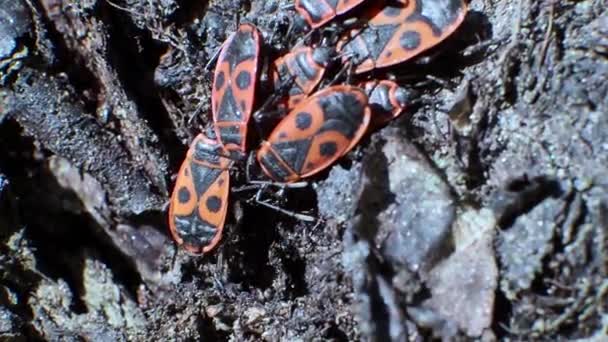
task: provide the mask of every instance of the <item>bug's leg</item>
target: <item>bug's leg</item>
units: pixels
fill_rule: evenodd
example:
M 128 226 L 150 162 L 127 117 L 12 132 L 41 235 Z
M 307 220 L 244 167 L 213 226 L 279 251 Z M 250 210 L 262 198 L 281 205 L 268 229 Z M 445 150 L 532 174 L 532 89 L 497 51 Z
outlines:
M 276 108 L 272 110 L 267 110 L 263 111 L 261 110 L 254 113 L 254 120 L 257 124 L 261 124 L 261 122 L 268 118 L 273 118 L 280 117 L 285 115 L 285 109 Z
M 258 138 L 263 139 L 267 136 L 267 132 L 264 128 L 264 124 L 265 118 L 274 116 L 275 110 L 268 110 L 272 105 L 273 103 L 277 101 L 278 97 L 274 92 L 257 111 L 253 113 L 252 117 L 253 119 L 253 125 L 258 135 Z
M 261 186 L 265 186 L 267 182 L 262 181 L 253 179 L 251 174 L 251 170 L 255 165 L 255 152 L 250 152 L 244 167 L 245 169 L 245 185 L 240 186 L 231 188 L 231 192 L 237 193 L 250 191 L 253 190 L 259 190 Z
M 254 120 L 259 120 L 265 116 L 269 113 L 271 113 L 270 108 L 275 106 L 278 100 L 288 94 L 288 91 L 292 88 L 295 83 L 295 77 L 291 76 L 288 80 L 282 81 L 278 89 L 275 89 L 273 93 L 269 96 L 259 109 L 254 112 L 252 116 L 253 116 Z
M 368 24 L 367 20 L 355 17 L 351 17 L 332 24 L 328 26 L 321 28 L 316 29 L 321 30 L 325 38 L 323 42 L 328 45 L 335 45 L 342 36 L 346 31 L 351 30 L 355 28 L 362 30 L 366 28 Z
M 289 183 L 285 183 L 277 182 L 262 180 L 252 180 L 248 182 L 251 184 L 259 186 L 258 187 L 262 186 L 273 187 L 278 188 L 281 193 L 286 189 L 292 189 L 303 188 L 307 187 L 310 183 L 303 181 L 304 182 Z
M 268 193 L 268 188 L 274 187 L 279 189 L 278 193 L 275 193 L 273 197 L 281 198 L 284 190 L 287 188 L 302 188 L 308 186 L 308 182 L 286 183 L 258 180 L 251 180 L 248 175 L 248 184 L 239 188 L 235 188 L 231 191 L 236 192 L 248 191 L 257 189 L 255 196 L 246 202 L 259 204 L 268 208 L 274 210 L 283 214 L 303 221 L 312 222 L 316 221 L 316 218 L 310 215 L 299 213 L 282 208 L 269 202 L 270 201 L 262 198 L 264 194 Z
M 460 53 L 461 56 L 465 58 L 469 58 L 477 54 L 484 53 L 488 50 L 496 50 L 499 45 L 509 38 L 501 37 L 499 38 L 489 39 L 484 41 L 480 41 L 473 45 L 467 47 L 462 51 Z M 493 49 L 492 46 L 497 46 Z
M 434 76 L 434 75 L 427 74 L 426 76 L 425 74 L 426 79 L 427 79 L 438 84 L 439 85 L 445 88 L 452 89 L 456 88 L 457 85 L 456 85 L 449 80 Z
M 317 29 L 311 29 L 310 31 L 299 40 L 298 41 L 293 47 L 292 49 L 294 49 L 298 48 L 303 45 L 308 41 L 313 34 L 317 32 Z M 298 25 L 300 25 L 299 23 Z
M 224 46 L 225 42 L 220 45 L 220 46 L 213 54 L 205 66 L 205 70 L 209 70 L 212 64 L 216 61 L 217 61 L 218 57 Z
M 284 183 L 280 182 L 264 181 L 254 181 L 254 183 L 260 187 L 258 192 L 256 194 L 255 199 L 256 203 L 261 201 L 270 204 L 267 200 L 262 200 L 262 194 L 267 193 L 267 190 L 272 187 L 277 189 L 276 191 L 272 192 L 272 196 L 279 202 L 284 198 L 284 194 L 286 189 L 295 189 L 307 187 L 309 185 L 308 182 Z M 273 205 L 277 207 L 279 206 Z
M 276 211 L 285 215 L 302 221 L 311 222 L 315 222 L 317 219 L 313 216 L 295 212 L 293 211 L 287 210 L 278 206 L 272 204 L 267 201 L 262 200 L 261 196 L 264 188 L 260 188 L 260 189 L 256 194 L 254 201 L 258 204 L 264 206 L 268 208 Z
M 225 284 L 227 280 L 225 277 L 224 272 L 212 272 L 212 277 L 214 288 L 223 294 L 226 294 L 226 289 Z M 224 253 L 224 249 L 220 249 L 218 253 L 215 266 L 217 270 L 222 270 L 225 262 Z
M 245 166 L 245 171 L 246 179 L 247 183 L 251 183 L 252 180 L 251 175 L 251 171 L 250 173 L 251 168 L 255 165 L 255 155 L 254 153 L 250 153 Z
M 286 110 L 282 108 L 276 108 L 277 102 L 288 94 L 289 90 L 295 83 L 295 77 L 291 76 L 289 80 L 282 82 L 279 88 L 274 91 L 266 100 L 259 109 L 254 112 L 252 116 L 255 127 L 259 137 L 263 139 L 266 135 L 263 126 L 263 122 L 269 118 L 280 118 L 286 114 Z
M 345 83 L 348 84 L 353 84 L 353 79 L 355 67 L 354 63 L 353 63 L 349 60 L 347 64 L 346 62 L 347 67 L 346 74 L 346 79 Z
M 307 30 L 308 26 L 305 20 L 299 15 L 295 15 L 290 22 L 290 24 L 286 33 L 285 36 L 292 47 L 292 48 L 296 48 L 306 43 L 315 30 L 309 30 L 303 37 L 302 34 Z M 289 4 L 280 8 L 283 10 L 295 10 L 295 4 Z M 302 38 L 297 39 L 298 34 Z
M 352 77 L 354 68 L 354 64 L 349 59 L 336 74 L 332 80 L 331 80 L 327 86 L 327 87 L 335 85 L 339 83 L 352 84 Z M 346 75 L 346 80 L 343 82 L 339 82 L 342 77 L 342 76 Z
M 246 185 L 231 189 L 231 192 L 236 193 L 244 192 L 253 190 L 257 190 L 261 187 L 260 186 L 256 184 L 251 184 L 253 185 Z
M 256 190 L 263 192 L 271 187 L 278 188 L 277 192 L 276 197 L 281 197 L 285 190 L 286 189 L 292 189 L 305 188 L 310 184 L 307 182 L 305 182 L 289 183 L 290 184 L 262 180 L 249 180 L 246 185 L 231 189 L 231 191 L 236 193 L 241 192 Z

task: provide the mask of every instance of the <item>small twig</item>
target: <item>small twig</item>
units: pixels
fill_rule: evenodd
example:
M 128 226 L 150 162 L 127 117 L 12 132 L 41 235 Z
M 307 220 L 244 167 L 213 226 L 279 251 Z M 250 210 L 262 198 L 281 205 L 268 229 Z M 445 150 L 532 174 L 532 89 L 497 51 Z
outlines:
M 554 4 L 552 1 L 551 6 L 549 12 L 549 20 L 548 22 L 542 47 L 541 48 L 541 52 L 539 58 L 539 67 L 541 67 L 544 63 L 544 62 L 548 48 L 548 46 L 550 42 L 553 29 L 554 17 Z
M 144 18 L 144 16 L 128 8 L 124 7 L 121 6 L 109 0 L 105 0 L 109 5 L 116 8 L 117 9 L 124 11 L 133 15 L 140 18 Z
M 522 14 L 523 13 L 522 6 L 522 0 L 518 0 L 517 5 L 517 9 L 518 9 L 513 29 L 511 33 L 510 40 L 509 44 L 506 47 L 504 53 L 500 57 L 498 63 L 501 67 L 502 75 L 503 79 L 502 86 L 502 94 L 504 97 L 507 93 L 506 86 L 507 82 L 508 84 L 506 76 L 508 67 L 506 65 L 506 61 L 511 55 L 517 46 L 519 42 L 519 35 L 521 30 Z

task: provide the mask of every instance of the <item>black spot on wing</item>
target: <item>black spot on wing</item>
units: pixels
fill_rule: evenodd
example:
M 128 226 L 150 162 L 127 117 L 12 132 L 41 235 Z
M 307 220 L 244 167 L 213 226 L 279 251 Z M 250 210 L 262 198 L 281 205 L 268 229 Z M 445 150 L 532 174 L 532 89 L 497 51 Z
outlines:
M 236 82 L 237 86 L 240 90 L 244 90 L 248 88 L 251 84 L 251 73 L 244 70 L 243 70 L 237 75 Z
M 181 203 L 186 203 L 190 200 L 191 196 L 190 192 L 187 187 L 182 186 L 178 191 L 178 201 Z
M 323 157 L 330 158 L 334 156 L 336 154 L 337 150 L 337 146 L 336 142 L 330 141 L 321 144 L 319 148 L 319 152 Z
M 223 201 L 220 197 L 214 195 L 209 197 L 208 197 L 205 204 L 207 208 L 210 212 L 215 213 L 219 212 L 221 210 Z
M 401 47 L 407 50 L 413 50 L 419 47 L 421 42 L 421 37 L 419 32 L 413 31 L 405 31 L 401 36 L 399 41 Z
M 310 113 L 306 112 L 300 112 L 296 114 L 296 120 L 295 118 L 296 123 L 296 127 L 301 130 L 305 130 L 309 128 L 311 126 L 312 122 L 312 116 Z

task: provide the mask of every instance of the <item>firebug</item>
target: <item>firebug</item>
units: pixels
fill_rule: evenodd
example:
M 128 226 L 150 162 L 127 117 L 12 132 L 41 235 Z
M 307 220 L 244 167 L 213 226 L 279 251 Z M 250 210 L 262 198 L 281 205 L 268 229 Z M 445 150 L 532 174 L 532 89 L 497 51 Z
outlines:
M 214 77 L 212 92 L 212 110 L 215 130 L 220 143 L 230 152 L 236 152 L 242 155 L 246 152 L 247 125 L 253 110 L 260 52 L 260 34 L 256 27 L 250 24 L 242 24 L 225 42 L 219 55 Z
M 396 0 L 388 2 L 380 1 L 365 10 L 361 21 L 365 22 L 364 26 L 347 31 L 338 42 L 338 49 L 344 57 L 344 62 L 350 61 L 356 65 L 354 73 L 361 73 L 375 69 L 389 66 L 406 61 L 435 46 L 453 33 L 463 21 L 467 10 L 467 6 L 464 0 Z
M 170 202 L 169 213 L 169 225 L 171 234 L 177 243 L 192 254 L 203 254 L 214 248 L 221 239 L 226 217 L 230 188 L 230 177 L 229 170 L 235 158 L 235 152 L 238 157 L 245 154 L 248 122 L 253 108 L 258 69 L 258 63 L 260 51 L 260 33 L 252 24 L 242 24 L 225 42 L 219 54 L 213 82 L 212 97 L 212 109 L 215 133 L 218 140 L 207 138 L 204 134 L 200 134 L 194 139 L 180 168 Z
M 268 177 L 277 182 L 290 183 L 315 174 L 323 170 L 354 147 L 364 134 L 370 122 L 371 115 L 367 96 L 363 90 L 357 87 L 346 85 L 338 85 L 329 87 L 317 92 L 298 105 L 285 116 L 274 129 L 267 140 L 263 142 L 257 153 L 257 159 L 263 171 Z
M 169 215 L 169 225 L 171 234 L 176 242 L 189 252 L 195 254 L 203 254 L 214 248 L 221 239 L 228 206 L 228 199 L 230 187 L 229 170 L 232 161 L 228 156 L 229 152 L 218 142 L 208 138 L 204 134 L 199 134 L 192 143 L 179 171 L 176 182 L 170 202 Z
M 276 59 L 272 64 L 270 68 L 271 77 L 273 81 L 275 91 L 282 91 L 287 95 L 277 102 L 279 106 L 286 109 L 290 109 L 294 107 L 315 90 L 317 86 L 321 81 L 325 73 L 325 71 L 332 57 L 332 52 L 331 48 L 321 47 L 314 48 L 306 46 L 295 48 L 295 49 Z M 283 89 L 285 85 L 288 85 L 288 89 Z

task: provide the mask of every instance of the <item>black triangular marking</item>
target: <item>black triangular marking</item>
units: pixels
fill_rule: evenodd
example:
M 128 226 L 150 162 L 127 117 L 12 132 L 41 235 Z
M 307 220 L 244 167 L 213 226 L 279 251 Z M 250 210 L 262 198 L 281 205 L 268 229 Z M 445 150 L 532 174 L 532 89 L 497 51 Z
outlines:
M 392 25 L 387 25 L 369 26 L 361 31 L 359 37 L 365 41 L 368 50 L 373 60 L 377 60 L 386 47 L 386 44 L 390 41 L 392 37 L 399 27 L 399 25 L 394 24 Z
M 238 107 L 231 86 L 228 86 L 222 98 L 219 106 L 217 112 L 217 122 L 237 122 L 242 120 L 242 112 Z
M 197 197 L 201 195 L 207 191 L 220 175 L 224 171 L 220 169 L 210 168 L 206 166 L 195 163 L 191 163 L 192 175 L 192 180 L 195 187 L 196 195 Z
M 273 144 L 273 148 L 285 163 L 287 163 L 292 169 L 298 173 L 301 171 L 305 160 L 306 160 L 312 139 L 308 139 L 296 140 L 293 141 L 281 142 Z

